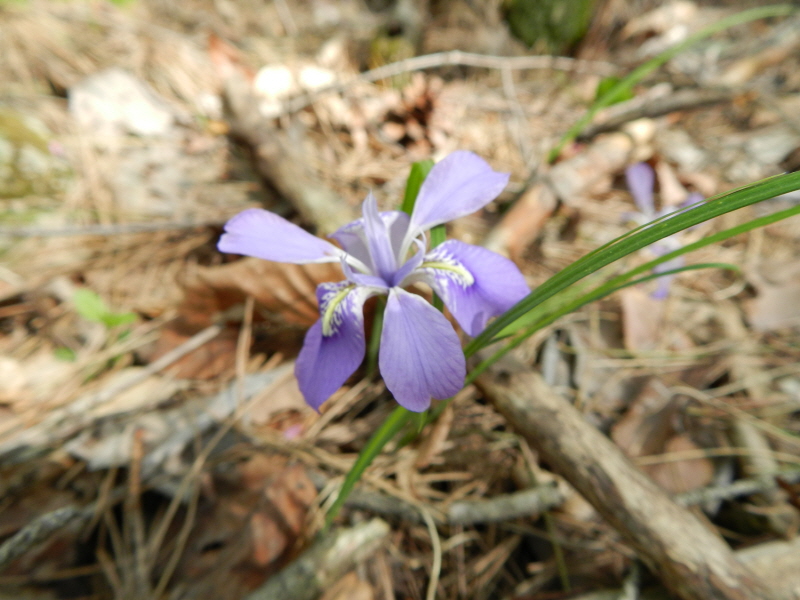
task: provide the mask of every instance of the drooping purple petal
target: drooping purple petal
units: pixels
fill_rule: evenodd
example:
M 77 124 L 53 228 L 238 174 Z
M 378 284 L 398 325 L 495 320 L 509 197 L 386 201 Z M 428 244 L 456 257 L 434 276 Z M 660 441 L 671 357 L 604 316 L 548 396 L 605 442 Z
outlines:
M 448 240 L 427 254 L 419 270 L 425 276 L 421 279 L 430 285 L 440 297 L 461 326 L 469 335 L 476 336 L 485 328 L 489 319 L 505 312 L 530 292 L 522 274 L 512 261 L 486 249 L 456 240 Z
M 466 151 L 458 151 L 452 153 L 434 166 L 421 186 L 411 217 L 409 232 L 411 236 L 416 236 L 419 232 L 451 220 L 477 211 L 496 198 L 508 183 L 509 174 L 494 171 L 489 164 L 476 154 Z
M 295 373 L 303 396 L 310 406 L 317 409 L 349 378 L 362 362 L 365 352 L 363 305 L 367 298 L 375 294 L 375 290 L 344 281 L 320 284 L 317 289 L 321 317 L 307 332 L 303 346 L 295 364 Z
M 420 412 L 428 408 L 432 398 L 443 399 L 452 396 L 462 388 L 466 372 L 465 360 L 456 332 L 442 314 L 422 298 L 398 288 L 392 288 L 385 310 L 379 357 L 379 367 L 387 387 L 400 405 L 411 411 Z
M 296 225 L 271 212 L 261 209 L 254 208 L 243 211 L 229 220 L 225 226 L 225 232 L 219 240 L 218 249 L 223 252 L 246 255 L 273 261 L 299 264 L 333 262 L 339 261 L 342 251 L 331 243 L 312 235 Z
M 387 283 L 391 281 L 398 267 L 395 254 L 392 248 L 387 227 L 377 209 L 377 203 L 371 191 L 362 205 L 365 235 L 369 252 L 376 270 L 375 274 L 381 276 Z
M 655 208 L 653 195 L 655 179 L 655 175 L 653 169 L 646 163 L 640 162 L 628 167 L 625 172 L 628 187 L 636 205 L 640 212 L 648 216 L 655 215 Z

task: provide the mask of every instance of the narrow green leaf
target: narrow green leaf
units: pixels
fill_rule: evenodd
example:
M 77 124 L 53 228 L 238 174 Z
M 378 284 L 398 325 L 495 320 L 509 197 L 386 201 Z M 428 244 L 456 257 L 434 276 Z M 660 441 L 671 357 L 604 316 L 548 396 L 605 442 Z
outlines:
M 98 294 L 87 288 L 78 288 L 73 295 L 72 301 L 77 313 L 86 320 L 102 323 L 104 318 L 109 312 L 109 308 Z
M 653 275 L 631 282 L 630 279 L 663 263 L 711 244 L 717 243 L 757 228 L 766 226 L 784 219 L 800 214 L 800 206 L 795 206 L 747 222 L 743 224 L 717 233 L 664 255 L 616 277 L 594 290 L 570 302 L 566 302 L 557 310 L 543 316 L 520 331 L 511 326 L 501 332 L 507 335 L 517 332 L 511 340 L 489 357 L 472 369 L 466 378 L 465 385 L 471 383 L 487 368 L 534 333 L 565 315 L 631 284 L 642 282 L 660 275 Z M 733 266 L 724 263 L 709 265 L 722 268 L 729 268 Z M 671 270 L 663 274 L 671 274 Z
M 367 351 L 366 364 L 367 370 L 367 374 L 371 376 L 377 373 L 378 363 L 378 358 L 383 321 L 384 312 L 386 303 L 386 298 L 380 295 L 377 299 L 376 309 L 372 325 L 372 330 Z
M 54 349 L 54 354 L 55 358 L 61 361 L 66 362 L 75 362 L 77 358 L 76 352 L 70 348 L 66 347 L 58 347 Z
M 478 350 L 495 341 L 495 336 L 509 325 L 540 304 L 574 283 L 627 255 L 675 233 L 732 211 L 800 188 L 800 172 L 776 176 L 717 196 L 706 201 L 676 212 L 627 233 L 582 257 L 549 279 L 508 311 L 490 323 L 484 331 L 470 342 L 464 351 L 467 356 L 471 356 Z M 673 253 L 666 256 L 677 255 Z
M 347 474 L 336 499 L 330 508 L 326 516 L 326 528 L 330 526 L 352 490 L 364 472 L 375 458 L 379 455 L 387 443 L 393 439 L 406 425 L 415 413 L 413 413 L 402 407 L 397 407 L 373 435 L 359 455 L 351 469 Z
M 137 318 L 136 314 L 131 312 L 123 313 L 115 313 L 109 312 L 101 317 L 101 322 L 109 329 L 123 325 L 126 325 L 135 322 Z
M 668 49 L 641 65 L 600 96 L 590 107 L 581 119 L 576 122 L 564 135 L 548 155 L 548 162 L 552 163 L 557 159 L 564 147 L 578 136 L 600 110 L 623 100 L 632 93 L 633 86 L 664 64 L 682 52 L 700 41 L 731 27 L 764 18 L 787 16 L 796 11 L 796 7 L 786 4 L 765 6 L 743 11 L 722 19 L 692 35 L 682 42 Z
M 602 79 L 598 84 L 595 95 L 595 101 L 602 99 L 605 95 L 622 81 L 622 78 L 611 76 Z M 634 96 L 633 90 L 629 86 L 625 93 L 617 94 L 612 103 L 613 104 L 618 103 L 632 99 Z
M 437 226 L 430 230 L 430 248 L 432 249 L 443 243 L 446 239 L 446 230 L 444 224 Z M 435 308 L 440 311 L 444 311 L 444 304 L 442 299 L 434 292 L 433 294 L 432 303 Z
M 418 194 L 423 182 L 434 165 L 434 161 L 427 158 L 426 160 L 414 162 L 412 165 L 409 176 L 407 180 L 404 197 L 401 207 L 402 211 L 410 215 L 412 212 Z

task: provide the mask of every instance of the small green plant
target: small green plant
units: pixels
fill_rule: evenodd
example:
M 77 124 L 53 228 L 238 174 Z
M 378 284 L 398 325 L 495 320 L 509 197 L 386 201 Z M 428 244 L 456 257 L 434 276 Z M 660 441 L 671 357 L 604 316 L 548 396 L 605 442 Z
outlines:
M 129 312 L 116 313 L 111 310 L 97 293 L 87 288 L 81 288 L 76 291 L 72 299 L 73 304 L 78 314 L 85 319 L 90 321 L 99 323 L 110 329 L 129 324 L 134 322 L 137 318 L 135 313 Z

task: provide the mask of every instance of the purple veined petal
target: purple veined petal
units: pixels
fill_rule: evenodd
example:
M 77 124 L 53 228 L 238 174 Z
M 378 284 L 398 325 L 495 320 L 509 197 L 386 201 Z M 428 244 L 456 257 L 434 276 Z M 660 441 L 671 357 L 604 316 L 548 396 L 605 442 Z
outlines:
M 388 211 L 380 213 L 388 229 L 391 246 L 399 264 L 407 257 L 401 255 L 402 246 L 409 228 L 410 219 L 409 215 L 401 211 Z
M 295 373 L 302 393 L 306 401 L 312 408 L 317 409 L 347 380 L 363 361 L 366 347 L 364 331 L 363 306 L 366 299 L 378 292 L 373 289 L 355 285 L 347 281 L 320 284 L 317 289 L 321 317 L 307 332 L 304 343 L 295 363 Z
M 653 195 L 655 179 L 655 174 L 651 166 L 643 161 L 630 166 L 626 169 L 625 173 L 627 184 L 636 205 L 640 212 L 651 217 L 655 215 L 655 207 Z
M 486 326 L 489 319 L 505 312 L 531 292 L 522 274 L 512 261 L 489 250 L 456 240 L 448 240 L 428 253 L 418 271 L 418 279 L 428 283 L 437 293 L 463 329 L 473 337 L 479 334 Z
M 408 248 L 411 242 L 408 237 L 416 237 L 420 232 L 454 219 L 477 211 L 497 197 L 507 185 L 510 175 L 494 171 L 489 164 L 476 154 L 466 151 L 458 151 L 452 153 L 434 166 L 421 186 L 411 217 L 408 234 L 404 244 Z
M 379 357 L 379 367 L 387 387 L 400 405 L 413 412 L 421 412 L 430 406 L 431 398 L 444 399 L 456 394 L 463 386 L 466 370 L 465 359 L 456 333 L 444 316 L 422 298 L 398 288 L 392 288 L 385 310 Z
M 223 252 L 246 255 L 273 261 L 299 264 L 333 262 L 339 261 L 342 251 L 332 244 L 307 232 L 298 226 L 269 211 L 254 208 L 243 211 L 229 220 L 225 226 L 225 232 L 219 240 L 218 249 Z
M 338 241 L 346 252 L 361 261 L 375 272 L 369 252 L 364 226 L 364 220 L 361 218 L 343 226 L 330 236 Z M 402 243 L 408 228 L 409 216 L 401 211 L 387 211 L 379 213 L 388 231 L 392 248 L 396 257 L 400 258 L 399 254 Z
M 387 283 L 391 282 L 398 267 L 397 260 L 391 244 L 388 229 L 378 210 L 376 201 L 371 191 L 362 205 L 365 235 L 370 256 L 375 269 L 375 274 L 384 279 Z
M 374 266 L 371 259 L 367 245 L 364 229 L 363 219 L 358 219 L 341 227 L 329 236 L 336 240 L 348 254 L 356 258 L 366 265 L 371 272 L 374 272 Z

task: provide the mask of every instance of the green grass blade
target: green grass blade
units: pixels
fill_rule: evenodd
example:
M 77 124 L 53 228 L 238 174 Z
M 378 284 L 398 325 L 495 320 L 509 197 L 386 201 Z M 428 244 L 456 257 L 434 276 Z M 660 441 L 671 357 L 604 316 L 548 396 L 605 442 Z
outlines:
M 435 164 L 433 160 L 428 159 L 413 163 L 407 181 L 403 201 L 401 206 L 401 210 L 409 215 L 412 213 L 415 202 L 420 189 L 424 181 L 432 168 Z
M 722 19 L 715 23 L 690 36 L 682 42 L 668 49 L 641 65 L 598 97 L 587 111 L 564 135 L 548 155 L 548 162 L 552 164 L 556 160 L 565 146 L 576 138 L 592 120 L 599 111 L 620 101 L 632 93 L 632 88 L 645 77 L 682 52 L 702 40 L 731 27 L 764 18 L 787 16 L 796 11 L 796 7 L 786 4 L 765 6 L 743 11 Z
M 640 279 L 631 281 L 633 277 L 649 270 L 662 263 L 709 245 L 720 242 L 735 236 L 800 214 L 800 206 L 795 206 L 747 222 L 743 224 L 714 234 L 655 259 L 614 278 L 589 293 L 564 303 L 559 309 L 547 314 L 525 326 L 523 322 L 508 327 L 501 333 L 507 336 L 515 335 L 510 341 L 492 355 L 485 359 L 470 371 L 466 379 L 465 385 L 471 383 L 487 368 L 534 333 L 559 319 L 563 316 L 625 287 L 651 279 L 687 269 L 686 267 L 644 277 Z M 698 268 L 717 267 L 738 270 L 734 265 L 718 264 L 694 265 Z
M 360 453 L 353 466 L 347 474 L 336 499 L 330 508 L 326 516 L 326 528 L 330 526 L 352 490 L 370 464 L 381 452 L 387 443 L 393 439 L 407 424 L 415 414 L 402 407 L 397 407 L 373 435 Z
M 623 235 L 582 257 L 549 279 L 508 311 L 490 323 L 484 331 L 470 342 L 464 351 L 469 357 L 483 347 L 493 342 L 498 333 L 540 304 L 576 282 L 627 255 L 666 237 L 710 219 L 779 195 L 800 189 L 800 172 L 773 177 L 714 197 L 704 202 L 666 216 Z M 670 258 L 678 254 L 669 253 Z

